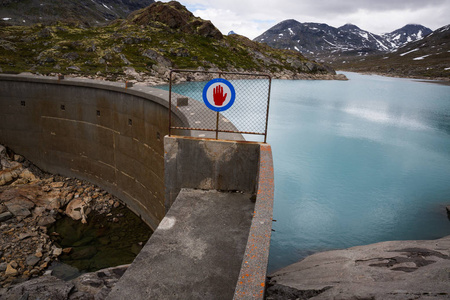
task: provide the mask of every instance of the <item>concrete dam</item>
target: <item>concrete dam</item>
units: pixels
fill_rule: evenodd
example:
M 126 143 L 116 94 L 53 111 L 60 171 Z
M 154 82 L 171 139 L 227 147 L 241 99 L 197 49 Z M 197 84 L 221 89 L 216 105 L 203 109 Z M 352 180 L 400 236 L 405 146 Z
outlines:
M 265 143 L 201 138 L 194 132 L 174 131 L 168 137 L 169 92 L 159 89 L 141 86 L 130 87 L 123 83 L 109 82 L 72 78 L 68 79 L 20 75 L 2 75 L 0 77 L 0 143 L 26 157 L 44 171 L 90 181 L 119 198 L 154 230 L 153 235 L 109 295 L 109 299 L 122 299 L 132 297 L 136 299 L 263 299 L 272 223 L 273 192 L 274 188 L 271 146 Z M 195 117 L 178 108 L 172 108 L 172 118 L 188 127 L 196 121 Z

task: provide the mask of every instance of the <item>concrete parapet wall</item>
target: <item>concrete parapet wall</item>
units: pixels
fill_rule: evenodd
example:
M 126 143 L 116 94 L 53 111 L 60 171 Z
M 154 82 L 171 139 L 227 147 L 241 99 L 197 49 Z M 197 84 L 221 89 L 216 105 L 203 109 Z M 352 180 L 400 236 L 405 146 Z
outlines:
M 257 190 L 255 207 L 249 234 L 240 272 L 235 291 L 233 300 L 254 299 L 263 299 L 265 290 L 265 285 L 268 261 L 273 217 L 274 185 L 274 176 L 272 152 L 269 144 L 262 144 L 260 150 L 258 176 Z
M 175 200 L 181 188 L 189 188 L 209 190 L 230 191 L 238 191 L 251 194 L 256 193 L 257 178 L 259 163 L 259 159 L 260 143 L 203 139 L 197 139 L 186 137 L 180 137 L 173 136 L 169 137 L 165 137 L 165 169 L 166 183 L 166 206 L 170 207 Z
M 223 281 L 222 285 L 233 284 L 235 288 L 234 296 L 228 296 L 224 299 L 263 299 L 264 295 L 272 225 L 274 190 L 274 174 L 271 148 L 269 144 L 191 138 L 173 136 L 165 138 L 165 165 L 166 187 L 166 205 L 171 206 L 181 191 L 187 188 L 192 189 L 230 191 L 237 191 L 250 195 L 255 203 L 246 241 L 245 250 L 238 255 L 241 262 L 240 272 L 234 274 L 235 278 L 229 278 L 227 282 Z M 233 215 L 237 212 L 230 209 L 221 212 L 227 215 Z M 237 244 L 230 244 L 226 247 L 237 248 Z M 210 228 L 216 225 L 212 222 L 205 227 Z M 174 217 L 182 218 L 186 216 L 174 214 Z M 215 267 L 214 262 L 210 262 L 211 268 Z M 224 296 L 215 295 L 216 300 Z M 248 226 L 241 220 L 242 227 Z
M 167 212 L 164 206 L 164 151 L 163 138 L 168 132 L 168 93 L 158 89 L 125 88 L 125 84 L 87 80 L 66 79 L 59 81 L 55 78 L 28 76 L 0 75 L 0 142 L 26 157 L 45 171 L 87 180 L 104 188 L 127 203 L 130 208 L 144 219 L 154 230 Z M 185 122 L 181 114 L 178 121 Z

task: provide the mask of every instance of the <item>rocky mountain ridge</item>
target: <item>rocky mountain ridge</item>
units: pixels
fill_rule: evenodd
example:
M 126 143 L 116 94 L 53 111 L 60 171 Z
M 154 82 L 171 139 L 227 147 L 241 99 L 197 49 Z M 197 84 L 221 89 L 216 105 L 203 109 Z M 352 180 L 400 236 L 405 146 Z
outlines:
M 385 74 L 393 76 L 405 77 L 426 78 L 450 81 L 450 24 L 436 30 L 422 39 L 409 43 L 395 51 L 390 53 L 385 53 L 363 57 L 359 56 L 336 57 L 328 62 L 338 69 L 359 72 L 367 72 Z
M 355 25 L 351 24 L 347 24 L 337 28 L 325 24 L 315 23 L 302 23 L 292 19 L 281 22 L 254 39 L 256 41 L 265 43 L 275 48 L 295 50 L 309 57 L 324 57 L 338 53 L 362 55 L 380 52 L 391 52 L 403 46 L 407 43 L 421 39 L 432 32 L 429 28 L 419 25 L 410 24 L 405 26 L 390 33 L 379 35 L 361 29 Z
M 35 1 L 37 0 L 4 0 L 0 2 L 0 23 L 12 25 L 32 25 L 38 23 L 50 24 L 59 21 L 81 23 L 92 25 L 101 24 L 120 18 L 126 18 L 131 12 L 148 6 L 155 2 L 154 0 L 92 0 L 88 1 L 78 0 L 61 0 L 57 1 L 45 0 Z
M 391 76 L 420 78 L 450 81 L 450 56 L 449 25 L 443 27 L 433 31 L 421 25 L 410 24 L 390 33 L 378 35 L 363 30 L 352 24 L 347 24 L 338 28 L 332 27 L 326 24 L 308 23 L 303 23 L 293 20 L 286 20 L 273 27 L 255 39 L 276 48 L 289 49 L 304 53 L 306 57 L 328 64 L 338 70 L 374 73 Z

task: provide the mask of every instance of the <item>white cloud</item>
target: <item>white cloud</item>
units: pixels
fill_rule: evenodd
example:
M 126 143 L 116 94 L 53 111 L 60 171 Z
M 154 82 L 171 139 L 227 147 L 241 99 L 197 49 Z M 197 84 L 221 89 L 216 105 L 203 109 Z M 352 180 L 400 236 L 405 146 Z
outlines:
M 245 18 L 241 15 L 235 12 L 230 10 L 220 9 L 206 9 L 202 10 L 197 10 L 193 11 L 194 15 L 206 20 L 211 20 L 216 27 L 224 34 L 228 34 L 228 32 L 233 31 L 237 33 L 248 37 L 252 39 L 257 36 L 261 34 L 268 29 L 278 22 L 275 20 L 265 20 L 249 19 Z
M 450 0 L 376 0 L 348 0 L 344 1 L 326 0 L 303 1 L 293 0 L 262 1 L 258 0 L 239 0 L 217 1 L 193 0 L 180 0 L 194 15 L 211 21 L 224 35 L 232 30 L 253 39 L 281 21 L 288 19 L 294 19 L 300 22 L 310 22 L 325 23 L 334 27 L 338 27 L 348 23 L 352 23 L 363 29 L 378 34 L 392 31 L 411 23 L 419 24 L 429 27 L 433 30 L 448 24 L 450 12 Z

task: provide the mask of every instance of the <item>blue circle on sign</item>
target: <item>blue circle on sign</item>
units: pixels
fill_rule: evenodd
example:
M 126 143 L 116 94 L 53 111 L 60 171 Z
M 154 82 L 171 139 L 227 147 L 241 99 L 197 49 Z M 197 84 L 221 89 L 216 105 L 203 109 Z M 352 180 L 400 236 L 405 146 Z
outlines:
M 205 86 L 203 90 L 203 100 L 206 106 L 210 109 L 217 112 L 224 111 L 230 108 L 234 104 L 236 94 L 233 85 L 228 81 L 219 77 L 208 82 Z

